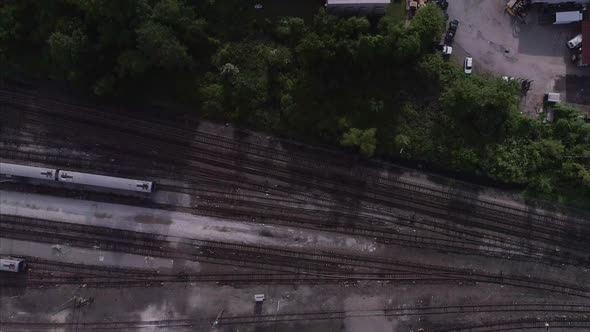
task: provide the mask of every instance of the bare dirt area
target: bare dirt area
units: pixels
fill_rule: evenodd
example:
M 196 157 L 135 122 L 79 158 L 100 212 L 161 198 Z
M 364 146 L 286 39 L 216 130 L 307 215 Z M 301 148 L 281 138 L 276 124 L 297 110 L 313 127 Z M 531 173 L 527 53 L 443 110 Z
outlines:
M 89 330 L 268 331 L 537 331 L 551 327 L 552 331 L 586 331 L 590 323 L 586 314 L 590 308 L 589 214 L 527 204 L 513 194 L 376 161 L 368 161 L 342 151 L 316 147 L 224 125 L 184 118 L 142 116 L 119 109 L 115 114 L 100 106 L 38 90 L 4 87 L 0 90 L 0 160 L 5 161 L 153 181 L 158 189 L 152 194 L 129 193 L 39 180 L 9 179 L 0 183 L 0 255 L 26 258 L 30 269 L 24 274 L 0 273 L 0 330 Z M 265 294 L 262 302 L 255 302 L 255 294 Z
M 565 43 L 582 30 L 579 24 L 559 25 L 539 25 L 538 20 L 538 9 L 532 8 L 526 18 L 526 24 L 517 21 L 504 11 L 506 0 L 455 0 L 449 2 L 448 12 L 451 19 L 458 19 L 460 23 L 456 38 L 457 53 L 453 55 L 455 61 L 462 63 L 464 56 L 470 55 L 474 58 L 474 71 L 490 73 L 495 76 L 506 76 L 533 80 L 532 89 L 524 100 L 524 110 L 529 114 L 534 115 L 542 105 L 543 95 L 548 92 L 557 92 L 563 94 L 562 98 L 565 102 L 579 105 L 582 108 L 587 108 L 590 104 L 586 98 L 590 79 L 590 69 L 576 67 L 569 61 L 569 51 Z

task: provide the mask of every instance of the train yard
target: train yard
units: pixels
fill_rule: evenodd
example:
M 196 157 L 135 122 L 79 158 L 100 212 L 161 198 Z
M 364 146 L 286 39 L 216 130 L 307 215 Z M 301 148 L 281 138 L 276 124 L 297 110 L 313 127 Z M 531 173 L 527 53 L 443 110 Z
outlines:
M 167 118 L 111 109 L 35 88 L 4 84 L 0 89 L 0 162 L 56 170 L 53 179 L 10 178 L 0 181 L 0 255 L 16 255 L 1 245 L 1 239 L 127 254 L 147 259 L 153 257 L 174 261 L 174 269 L 160 269 L 73 263 L 58 255 L 53 259 L 24 255 L 29 267 L 25 274 L 1 273 L 0 305 L 7 308 L 0 322 L 6 330 L 131 330 L 145 327 L 164 330 L 277 331 L 357 331 L 361 325 L 368 331 L 537 331 L 588 331 L 590 249 L 588 215 L 578 211 L 558 211 L 526 204 L 500 192 L 375 161 L 366 161 L 344 152 L 320 148 L 237 129 L 173 116 Z M 144 192 L 55 181 L 64 169 L 74 175 L 85 174 L 146 181 L 155 186 Z M 17 314 L 31 299 L 71 292 L 81 287 L 94 303 L 61 311 L 59 317 L 42 312 L 57 306 L 59 301 L 32 309 L 21 319 Z M 163 301 L 171 302 L 199 294 L 198 305 L 175 305 L 171 310 L 150 311 L 148 316 L 129 313 L 145 310 L 146 303 L 112 303 L 106 295 L 122 289 L 161 309 Z M 263 304 L 253 302 L 252 295 L 263 292 L 269 297 Z M 239 305 L 230 302 L 232 296 L 240 296 Z

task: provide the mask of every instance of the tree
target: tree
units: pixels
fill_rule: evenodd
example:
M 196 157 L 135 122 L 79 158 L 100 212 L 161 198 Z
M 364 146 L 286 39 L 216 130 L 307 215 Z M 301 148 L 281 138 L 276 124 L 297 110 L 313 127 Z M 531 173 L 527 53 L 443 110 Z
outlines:
M 580 114 L 576 109 L 576 108 L 570 105 L 560 103 L 555 105 L 554 106 L 555 117 L 557 120 L 562 119 L 569 120 L 573 120 L 577 119 Z
M 417 69 L 418 73 L 424 77 L 427 81 L 433 84 L 437 84 L 443 77 L 444 73 L 447 69 L 448 64 L 444 61 L 440 52 L 437 52 L 433 54 L 427 54 L 421 58 L 417 65 Z
M 356 53 L 356 60 L 359 65 L 365 68 L 370 69 L 375 62 L 382 60 L 379 58 L 383 55 L 385 45 L 384 41 L 384 37 L 380 35 L 364 35 L 359 38 L 357 51 Z
M 221 76 L 224 81 L 232 82 L 236 81 L 240 72 L 240 68 L 235 65 L 231 63 L 226 63 L 221 67 L 220 72 Z
M 529 169 L 530 161 L 527 154 L 527 147 L 526 142 L 510 140 L 502 144 L 491 147 L 488 147 L 488 157 L 485 163 L 485 170 L 493 177 L 507 183 L 526 183 L 528 178 L 526 171 Z
M 13 42 L 19 39 L 19 34 L 21 29 L 21 25 L 16 18 L 17 13 L 16 11 L 17 7 L 12 4 L 3 4 L 0 8 L 0 56 L 3 56 L 10 48 L 14 47 Z
M 444 30 L 443 14 L 435 4 L 422 7 L 408 26 L 400 23 L 401 15 L 391 12 L 381 19 L 376 30 L 365 17 L 336 17 L 321 9 L 312 21 L 291 17 L 276 18 L 256 11 L 252 1 L 234 0 L 189 1 L 185 0 L 57 0 L 51 1 L 9 0 L 0 7 L 0 60 L 18 69 L 42 76 L 65 77 L 101 97 L 116 97 L 124 100 L 147 95 L 190 105 L 204 116 L 316 141 L 353 147 L 365 155 L 381 154 L 428 162 L 451 169 L 490 177 L 505 182 L 519 183 L 541 192 L 550 192 L 565 187 L 590 191 L 590 124 L 583 123 L 574 107 L 556 104 L 556 122 L 548 124 L 518 115 L 519 92 L 518 85 L 476 74 L 467 76 L 453 62 L 446 62 L 433 46 Z
M 54 32 L 47 41 L 49 45 L 52 58 L 56 61 L 57 64 L 64 68 L 70 68 L 77 65 L 79 63 L 80 57 L 87 43 L 87 37 L 83 31 L 76 29 L 70 35 L 59 32 Z
M 107 74 L 106 76 L 98 80 L 95 84 L 93 90 L 94 94 L 100 97 L 109 97 L 114 95 L 115 93 L 115 79 L 112 74 Z
M 280 40 L 287 42 L 292 45 L 295 45 L 302 37 L 306 31 L 306 27 L 305 22 L 303 19 L 295 17 L 289 17 L 287 18 L 282 18 L 276 25 L 274 33 L 276 37 Z
M 411 141 L 410 137 L 406 135 L 402 134 L 397 134 L 394 139 L 394 143 L 396 147 L 400 148 L 400 153 L 401 155 L 401 150 L 405 148 L 410 145 Z
M 224 90 L 223 86 L 219 84 L 214 83 L 203 86 L 200 90 L 200 94 L 203 101 L 202 107 L 207 114 L 213 114 L 217 115 L 224 110 Z
M 192 15 L 188 13 L 190 10 L 182 1 L 174 0 L 159 0 L 153 7 L 151 13 L 151 17 L 152 19 L 168 26 L 174 27 L 183 28 L 188 25 Z
M 572 183 L 577 184 L 587 191 L 590 191 L 590 171 L 583 165 L 579 163 L 573 162 L 568 162 L 563 165 L 563 173 L 564 177 Z
M 318 34 L 312 32 L 303 37 L 300 42 L 296 47 L 296 51 L 302 62 L 308 66 L 313 66 L 317 64 L 328 57 L 330 52 Z
M 366 17 L 351 17 L 349 18 L 340 20 L 336 25 L 337 30 L 335 31 L 335 35 L 339 38 L 344 40 L 353 39 L 358 39 L 359 37 L 368 33 L 370 28 L 370 23 Z
M 137 47 L 148 60 L 154 65 L 162 67 L 166 69 L 178 69 L 189 66 L 192 62 L 192 58 L 188 53 L 186 47 L 182 45 L 175 35 L 172 29 L 159 23 L 152 21 L 147 21 L 136 30 L 137 36 Z
M 553 186 L 551 177 L 547 175 L 543 174 L 538 174 L 540 175 L 535 175 L 529 183 L 528 187 L 533 190 L 539 192 L 548 194 L 552 192 L 553 190 Z
M 540 154 L 543 158 L 554 161 L 558 161 L 562 159 L 565 151 L 565 148 L 561 141 L 553 139 L 543 139 L 543 140 L 531 144 L 532 147 L 538 146 L 538 149 L 541 151 Z
M 410 34 L 415 33 L 419 38 L 423 51 L 432 49 L 432 43 L 434 39 L 441 35 L 444 29 L 444 20 L 442 12 L 438 6 L 431 4 L 430 5 L 422 6 L 417 12 L 411 23 L 409 32 Z
M 194 7 L 187 4 L 186 1 L 178 0 L 159 0 L 153 7 L 149 16 L 150 19 L 172 29 L 181 44 L 188 49 L 193 58 L 198 57 L 213 45 L 217 45 L 218 41 L 209 37 L 206 32 L 207 24 L 206 20 L 197 17 Z
M 450 114 L 460 132 L 464 133 L 465 141 L 470 144 L 487 144 L 493 142 L 501 142 L 517 117 L 516 112 L 518 105 L 518 99 L 513 89 L 497 80 L 485 80 L 481 78 L 474 77 L 455 80 L 443 93 L 440 98 L 442 109 Z
M 344 133 L 340 141 L 343 146 L 358 147 L 361 153 L 367 157 L 371 157 L 375 151 L 376 145 L 376 129 L 374 128 L 363 130 L 355 128 L 351 128 L 348 132 Z
M 289 49 L 285 47 L 278 47 L 274 48 L 270 48 L 266 53 L 266 60 L 270 69 L 276 70 L 287 69 L 292 62 L 292 57 L 291 53 Z
M 421 42 L 419 36 L 415 34 L 406 34 L 401 37 L 398 42 L 397 52 L 397 56 L 400 62 L 405 63 L 409 62 L 413 62 L 418 59 L 421 52 Z
M 146 70 L 148 66 L 147 59 L 143 55 L 143 54 L 135 50 L 128 50 L 120 54 L 117 60 L 118 65 L 117 70 L 119 77 L 129 77 L 136 78 L 143 74 Z

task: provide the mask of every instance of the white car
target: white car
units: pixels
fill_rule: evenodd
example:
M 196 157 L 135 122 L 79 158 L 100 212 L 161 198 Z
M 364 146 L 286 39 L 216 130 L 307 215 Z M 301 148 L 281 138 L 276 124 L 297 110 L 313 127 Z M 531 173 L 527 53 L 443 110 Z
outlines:
M 579 34 L 567 42 L 567 44 L 570 49 L 574 49 L 579 46 L 582 42 L 582 35 L 581 33 Z
M 467 56 L 464 61 L 464 70 L 465 74 L 470 74 L 472 73 L 473 61 L 472 57 L 468 56 Z
M 442 49 L 442 52 L 444 56 L 449 56 L 451 55 L 453 50 L 452 46 L 444 45 Z

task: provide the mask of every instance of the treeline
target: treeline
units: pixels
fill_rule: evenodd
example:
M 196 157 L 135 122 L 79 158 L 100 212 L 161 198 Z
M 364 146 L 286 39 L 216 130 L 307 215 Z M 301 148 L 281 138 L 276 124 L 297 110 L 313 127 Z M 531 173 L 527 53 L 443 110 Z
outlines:
M 552 193 L 568 190 L 586 198 L 590 192 L 590 124 L 584 123 L 573 109 L 560 107 L 554 123 L 546 124 L 521 116 L 518 110 L 520 89 L 515 83 L 477 75 L 466 76 L 459 67 L 444 61 L 432 42 L 443 32 L 445 23 L 441 11 L 435 6 L 427 6 L 420 10 L 407 28 L 391 14 L 376 22 L 361 17 L 337 18 L 320 10 L 313 19 L 267 17 L 254 7 L 256 1 L 234 0 L 189 2 L 178 0 L 61 0 L 47 1 L 15 0 L 6 2 L 0 10 L 0 58 L 24 70 L 66 80 L 81 88 L 102 97 L 132 99 L 159 96 L 194 107 L 202 116 L 213 119 L 228 119 L 237 123 L 286 135 L 351 147 L 368 156 L 375 154 L 431 163 L 453 170 L 490 177 L 499 181 L 525 185 L 537 192 Z

